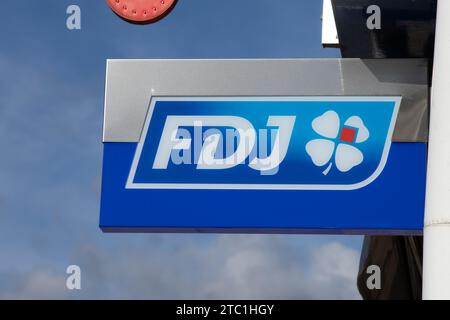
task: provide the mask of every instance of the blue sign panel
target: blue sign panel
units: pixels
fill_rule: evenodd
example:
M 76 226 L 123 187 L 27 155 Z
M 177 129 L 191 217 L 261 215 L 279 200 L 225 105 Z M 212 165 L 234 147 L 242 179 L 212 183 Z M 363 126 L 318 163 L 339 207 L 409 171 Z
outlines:
M 240 232 L 369 232 L 374 231 L 415 233 L 421 231 L 424 201 L 426 145 L 422 143 L 391 143 L 401 97 L 269 97 L 259 98 L 165 97 L 152 99 L 139 143 L 105 143 L 101 218 L 100 225 L 106 231 L 217 231 Z

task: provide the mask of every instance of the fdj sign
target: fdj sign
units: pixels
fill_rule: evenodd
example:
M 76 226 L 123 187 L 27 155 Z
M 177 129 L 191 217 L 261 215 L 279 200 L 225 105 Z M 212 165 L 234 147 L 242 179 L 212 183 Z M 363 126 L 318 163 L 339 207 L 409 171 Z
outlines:
M 100 225 L 104 232 L 226 232 L 279 233 L 361 233 L 418 234 L 423 229 L 428 123 L 428 102 L 427 61 L 410 59 L 374 59 L 264 60 L 108 60 L 103 139 L 104 143 Z
M 153 98 L 126 184 L 127 189 L 280 189 L 303 190 L 313 189 L 334 190 L 346 190 L 362 188 L 376 179 L 386 164 L 400 101 L 400 97 L 340 97 L 206 98 Z

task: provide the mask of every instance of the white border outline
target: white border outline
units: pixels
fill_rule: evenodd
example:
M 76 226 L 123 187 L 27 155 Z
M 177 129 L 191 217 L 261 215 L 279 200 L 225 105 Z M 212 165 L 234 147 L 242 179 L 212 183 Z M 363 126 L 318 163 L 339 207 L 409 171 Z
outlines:
M 392 137 L 402 97 L 400 96 L 356 96 L 351 96 L 261 96 L 255 97 L 225 96 L 221 97 L 195 96 L 151 97 L 151 101 L 139 142 L 135 153 L 130 171 L 125 188 L 128 189 L 192 189 L 215 190 L 353 190 L 365 187 L 374 181 L 382 172 L 386 164 L 391 144 Z M 134 180 L 137 168 L 153 113 L 154 108 L 157 101 L 327 101 L 359 101 L 363 102 L 368 101 L 388 101 L 395 102 L 394 111 L 392 116 L 381 159 L 377 168 L 368 178 L 361 182 L 354 184 L 342 185 L 286 184 L 210 184 L 200 183 L 196 184 L 168 183 L 135 183 Z

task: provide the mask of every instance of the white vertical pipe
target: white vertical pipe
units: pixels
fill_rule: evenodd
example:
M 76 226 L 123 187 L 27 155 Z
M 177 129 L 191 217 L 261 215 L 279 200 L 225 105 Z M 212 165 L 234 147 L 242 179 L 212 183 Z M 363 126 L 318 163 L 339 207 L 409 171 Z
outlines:
M 429 146 L 428 153 L 427 182 L 424 235 L 423 276 L 423 299 L 450 299 L 450 0 L 438 0 L 436 24 L 436 30 L 433 72 L 431 94 Z

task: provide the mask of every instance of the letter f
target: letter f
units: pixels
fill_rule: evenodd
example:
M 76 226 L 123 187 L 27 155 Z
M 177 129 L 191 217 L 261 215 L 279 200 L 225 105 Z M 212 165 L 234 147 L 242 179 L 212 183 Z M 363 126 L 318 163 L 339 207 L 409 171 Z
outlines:
M 176 137 L 178 130 L 183 118 L 178 116 L 167 116 L 165 124 L 153 165 L 153 169 L 167 169 L 168 164 L 171 154 L 172 150 L 186 150 L 190 148 L 191 144 L 191 139 L 186 138 L 180 139 Z

